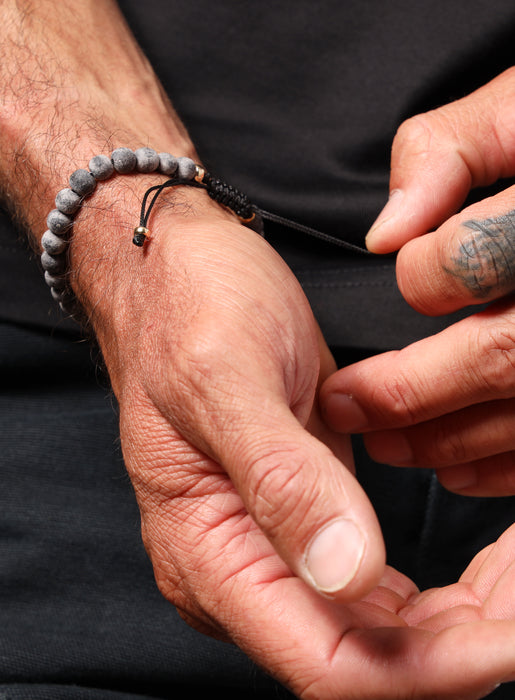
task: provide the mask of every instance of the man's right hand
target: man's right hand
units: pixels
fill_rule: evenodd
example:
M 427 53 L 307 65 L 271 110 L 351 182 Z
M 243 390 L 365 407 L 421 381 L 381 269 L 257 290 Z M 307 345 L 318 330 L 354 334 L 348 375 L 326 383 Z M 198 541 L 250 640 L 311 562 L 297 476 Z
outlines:
M 506 535 L 473 575 L 445 589 L 420 595 L 412 581 L 385 566 L 381 534 L 369 502 L 351 473 L 352 461 L 347 437 L 332 434 L 318 418 L 316 387 L 335 368 L 302 291 L 288 268 L 266 242 L 214 205 L 205 208 L 205 194 L 178 190 L 172 209 L 160 208 L 152 227 L 152 239 L 145 250 L 131 248 L 130 236 L 122 237 L 118 257 L 126 272 L 111 275 L 112 285 L 105 294 L 87 297 L 120 405 L 122 447 L 141 510 L 143 534 L 160 590 L 196 629 L 236 642 L 247 654 L 303 698 L 480 698 L 498 682 L 514 677 L 515 652 L 509 642 L 515 632 L 515 621 L 508 593 L 513 582 L 513 531 Z M 79 275 L 91 277 L 87 254 L 79 242 L 73 250 Z M 103 234 L 101 229 L 87 238 L 88 251 Z
M 178 187 L 172 194 L 171 207 L 163 195 L 151 223 L 151 239 L 142 250 L 131 245 L 130 224 L 110 235 L 117 248 L 100 260 L 98 252 L 104 249 L 109 213 L 99 214 L 95 199 L 95 229 L 86 221 L 78 224 L 72 247 L 76 289 L 91 316 L 120 406 L 124 456 L 142 505 L 145 534 L 149 540 L 149 512 L 173 513 L 177 528 L 189 527 L 191 517 L 244 520 L 246 527 L 258 527 L 290 570 L 319 592 L 346 602 L 365 595 L 383 575 L 384 555 L 381 532 L 370 503 L 352 475 L 352 458 L 348 438 L 331 433 L 317 417 L 316 386 L 335 368 L 301 288 L 288 267 L 261 237 L 240 225 L 234 216 L 209 201 L 205 193 Z M 171 536 L 168 567 L 177 568 L 174 579 L 180 582 L 182 569 L 191 570 L 188 561 L 176 563 L 190 538 Z M 241 560 L 236 549 L 228 559 L 238 568 Z M 198 504 L 192 494 L 200 494 L 209 515 Z M 210 504 L 214 498 L 219 503 L 213 514 Z

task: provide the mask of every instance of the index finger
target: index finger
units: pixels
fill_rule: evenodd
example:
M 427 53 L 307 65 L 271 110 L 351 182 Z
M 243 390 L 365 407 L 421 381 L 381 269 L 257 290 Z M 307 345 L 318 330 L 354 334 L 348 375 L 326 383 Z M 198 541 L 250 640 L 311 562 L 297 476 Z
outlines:
M 490 184 L 501 178 L 515 174 L 515 142 L 513 124 L 515 97 L 515 68 L 510 68 L 487 84 L 464 98 L 426 113 L 414 116 L 401 125 L 393 141 L 389 200 L 367 236 L 367 245 L 372 252 L 385 253 L 397 250 L 408 241 L 437 227 L 461 207 L 470 189 Z

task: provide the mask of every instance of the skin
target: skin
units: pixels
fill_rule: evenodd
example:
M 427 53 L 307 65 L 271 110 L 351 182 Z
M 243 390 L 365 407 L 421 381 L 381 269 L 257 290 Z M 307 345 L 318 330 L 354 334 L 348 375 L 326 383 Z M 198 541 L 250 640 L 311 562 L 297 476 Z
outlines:
M 514 211 L 515 191 L 512 187 L 456 213 L 471 187 L 486 185 L 515 174 L 515 69 L 510 69 L 466 98 L 406 122 L 399 130 L 392 148 L 391 198 L 367 237 L 368 247 L 379 254 L 399 249 L 397 271 L 399 287 L 408 302 L 420 312 L 436 316 L 470 305 L 492 302 L 487 309 L 401 351 L 385 354 L 344 369 L 329 379 L 321 391 L 324 415 L 334 430 L 365 432 L 368 450 L 375 459 L 392 465 L 436 468 L 442 485 L 463 495 L 496 496 L 515 495 L 515 310 L 513 294 L 515 287 L 515 244 Z
M 466 291 L 479 299 L 489 298 L 495 291 L 504 290 L 508 293 L 515 288 L 515 212 L 511 211 L 504 215 L 483 220 L 471 220 L 463 222 L 462 227 L 471 231 L 464 237 L 456 255 L 452 257 L 449 266 L 442 266 L 445 272 L 460 279 L 464 286 Z
M 120 434 L 125 461 L 141 510 L 142 534 L 161 592 L 194 628 L 234 642 L 302 698 L 480 698 L 501 681 L 515 678 L 515 623 L 512 606 L 514 530 L 474 560 L 456 585 L 423 594 L 401 573 L 385 567 L 382 537 L 371 506 L 355 479 L 348 437 L 330 430 L 319 416 L 318 387 L 335 371 L 334 363 L 296 279 L 270 246 L 202 193 L 184 188 L 162 196 L 151 218 L 151 239 L 142 251 L 131 244 L 142 195 L 156 176 L 119 176 L 99 187 L 76 218 L 71 253 L 71 283 L 99 343 L 120 408 Z M 0 172 L 3 195 L 37 244 L 45 228 L 40 212 L 49 210 L 68 173 L 120 145 L 147 145 L 197 159 L 194 147 L 112 2 L 59 3 L 39 2 L 3 2 L 4 38 L 1 57 Z M 339 537 L 334 546 L 315 552 L 314 538 L 336 522 L 347 525 L 351 521 L 364 540 L 362 553 L 352 563 L 348 537 Z M 322 571 L 323 586 L 313 576 L 314 559 Z M 335 579 L 333 561 L 347 563 Z

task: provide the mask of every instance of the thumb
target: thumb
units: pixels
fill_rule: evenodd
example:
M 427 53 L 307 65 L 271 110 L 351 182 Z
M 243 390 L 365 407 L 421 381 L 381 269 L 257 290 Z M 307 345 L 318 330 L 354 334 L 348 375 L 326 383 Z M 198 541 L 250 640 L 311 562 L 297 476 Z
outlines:
M 383 573 L 385 556 L 381 531 L 371 504 L 349 469 L 354 465 L 344 465 L 331 450 L 304 429 L 286 404 L 268 400 L 253 418 L 246 409 L 233 424 L 238 440 L 226 439 L 221 433 L 216 448 L 217 458 L 224 466 L 250 514 L 291 569 L 317 591 L 343 601 L 361 598 L 375 586 Z
M 409 240 L 433 229 L 458 210 L 472 187 L 488 185 L 503 177 L 515 174 L 515 69 L 511 68 L 483 87 L 466 97 L 436 110 L 411 118 L 401 125 L 393 142 L 390 185 L 390 199 L 369 232 L 366 240 L 369 250 L 375 253 L 387 253 L 398 249 Z
M 231 349 L 231 362 L 218 365 L 217 372 L 210 372 L 210 380 L 196 384 L 195 391 L 181 392 L 182 399 L 168 410 L 168 418 L 188 441 L 224 468 L 248 512 L 288 567 L 318 592 L 342 601 L 358 600 L 376 585 L 383 573 L 385 560 L 383 539 L 375 513 L 366 495 L 351 472 L 353 465 L 340 460 L 349 460 L 350 450 L 334 448 L 342 459 L 306 429 L 314 399 L 316 381 L 299 380 L 299 373 L 295 372 L 297 387 L 286 392 L 284 384 L 284 371 L 274 365 L 269 356 L 261 354 L 258 360 L 247 353 L 240 364 L 238 346 Z M 349 438 L 340 436 L 340 442 Z

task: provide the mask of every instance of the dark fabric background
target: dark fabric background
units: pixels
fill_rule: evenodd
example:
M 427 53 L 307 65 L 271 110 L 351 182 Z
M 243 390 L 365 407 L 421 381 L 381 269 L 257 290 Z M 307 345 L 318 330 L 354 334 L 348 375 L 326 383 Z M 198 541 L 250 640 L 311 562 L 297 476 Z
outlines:
M 119 451 L 116 407 L 95 367 L 95 356 L 74 325 L 56 311 L 35 260 L 3 214 L 0 218 L 0 472 L 0 700 L 141 700 L 189 697 L 194 691 L 223 692 L 227 698 L 280 698 L 288 695 L 232 646 L 213 641 L 189 629 L 158 593 L 139 535 L 139 515 Z M 124 0 L 120 3 L 210 169 L 246 192 L 259 205 L 359 244 L 387 197 L 390 142 L 400 122 L 412 114 L 441 105 L 478 87 L 513 62 L 515 6 L 512 0 L 415 3 L 404 0 L 242 1 Z M 443 492 L 430 472 L 399 470 L 371 463 L 356 439 L 358 474 L 380 515 L 391 563 L 415 578 L 420 587 L 439 585 L 453 581 L 475 552 L 513 522 L 514 499 L 462 499 Z M 410 310 L 395 286 L 394 259 L 353 256 L 312 242 L 278 227 L 267 227 L 267 237 L 285 257 L 301 281 L 324 332 L 341 364 L 384 350 L 398 348 L 444 327 L 453 319 L 427 319 Z M 494 697 L 513 698 L 513 684 L 500 689 Z

